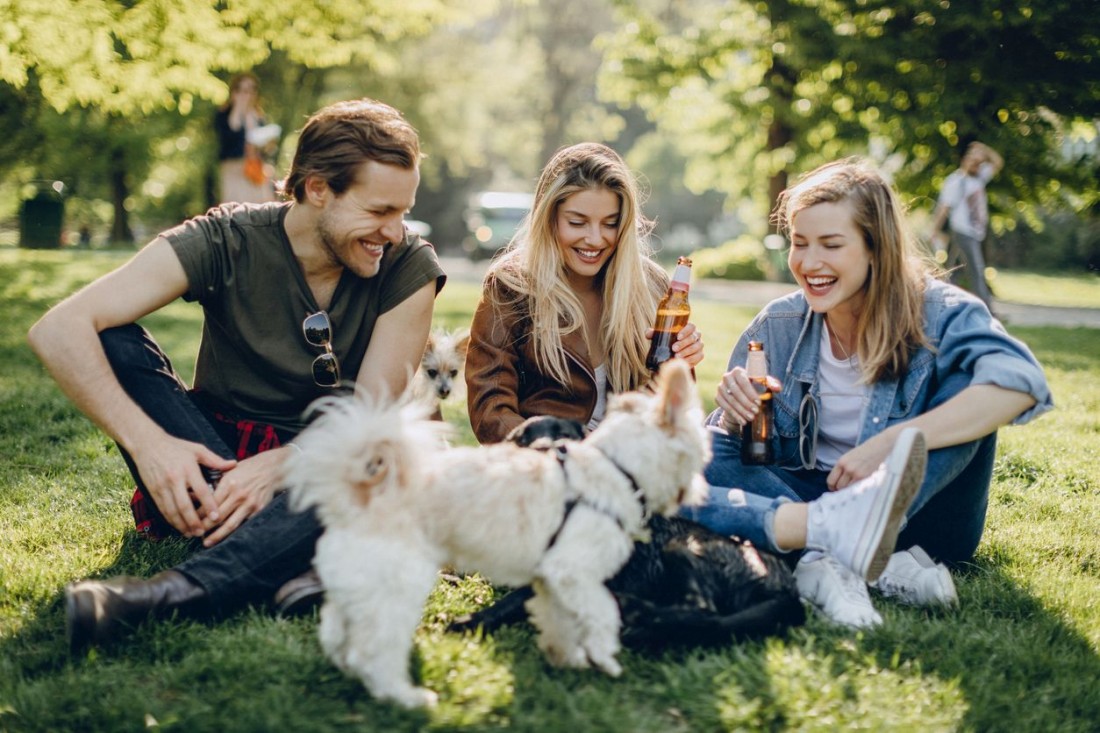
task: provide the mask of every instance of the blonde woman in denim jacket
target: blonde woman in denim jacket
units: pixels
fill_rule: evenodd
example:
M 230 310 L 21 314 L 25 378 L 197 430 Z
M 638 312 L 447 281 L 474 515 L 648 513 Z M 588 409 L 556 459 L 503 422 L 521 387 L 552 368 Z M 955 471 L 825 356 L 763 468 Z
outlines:
M 705 475 L 712 487 L 709 503 L 686 514 L 718 531 L 741 535 L 777 553 L 807 548 L 807 504 L 833 493 L 843 493 L 874 475 L 905 428 L 920 428 L 929 451 L 926 470 L 897 541 L 898 548 L 875 585 L 886 595 L 914 604 L 955 603 L 955 587 L 946 566 L 970 561 L 983 533 L 998 428 L 1008 424 L 1022 424 L 1053 408 L 1052 397 L 1040 365 L 1025 344 L 1010 336 L 979 299 L 934 277 L 916 251 L 894 191 L 876 171 L 863 162 L 848 159 L 821 167 L 783 193 L 775 213 L 780 229 L 791 236 L 788 265 L 801 289 L 764 307 L 738 341 L 716 394 L 717 409 L 707 420 L 713 431 L 714 455 Z M 821 548 L 803 555 L 796 570 L 802 595 L 835 621 L 858 627 L 880 624 L 863 580 Z M 749 340 L 764 341 L 773 389 L 775 466 L 743 466 L 740 459 L 740 425 L 754 416 L 760 402 L 744 371 Z

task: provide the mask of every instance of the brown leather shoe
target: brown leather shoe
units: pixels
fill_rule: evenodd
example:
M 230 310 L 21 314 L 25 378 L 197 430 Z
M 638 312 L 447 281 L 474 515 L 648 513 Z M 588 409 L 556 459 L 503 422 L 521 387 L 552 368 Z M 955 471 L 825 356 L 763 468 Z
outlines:
M 135 626 L 149 617 L 166 617 L 175 611 L 187 616 L 201 616 L 206 593 L 203 588 L 178 571 L 168 570 L 147 579 L 120 577 L 104 581 L 87 580 L 71 584 L 65 588 L 66 618 L 66 632 L 71 653 L 80 654 L 90 646 L 107 641 L 122 629 Z
M 321 605 L 324 599 L 324 587 L 315 569 L 310 570 L 288 581 L 276 592 L 274 599 L 276 614 L 281 617 L 294 617 L 308 614 Z

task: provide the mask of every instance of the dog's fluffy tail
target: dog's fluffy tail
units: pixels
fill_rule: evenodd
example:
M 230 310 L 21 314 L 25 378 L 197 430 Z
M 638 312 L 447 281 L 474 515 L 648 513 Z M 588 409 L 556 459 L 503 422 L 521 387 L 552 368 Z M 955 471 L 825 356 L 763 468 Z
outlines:
M 407 485 L 417 466 L 416 455 L 444 449 L 451 430 L 449 424 L 430 420 L 427 405 L 406 393 L 398 399 L 372 396 L 361 389 L 352 394 L 325 396 L 313 402 L 306 411 L 309 426 L 293 441 L 300 450 L 289 456 L 284 466 L 284 481 L 291 493 L 291 507 L 297 511 L 324 504 L 332 497 L 337 504 L 341 499 L 332 495 L 346 490 L 347 485 L 370 481 L 372 473 L 380 476 L 391 469 Z

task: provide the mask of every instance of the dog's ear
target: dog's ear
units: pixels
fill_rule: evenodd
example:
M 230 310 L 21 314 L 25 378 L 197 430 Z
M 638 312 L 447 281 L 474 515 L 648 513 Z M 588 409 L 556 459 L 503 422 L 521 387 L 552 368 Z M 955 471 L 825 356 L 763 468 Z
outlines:
M 434 330 L 428 334 L 425 346 L 424 353 L 425 354 L 435 350 L 436 344 L 436 334 Z
M 396 478 L 398 482 L 404 480 L 402 468 L 396 458 L 395 447 L 384 441 L 371 447 L 366 455 L 362 457 L 361 473 L 354 487 L 354 497 L 361 505 L 366 506 L 374 494 L 381 489 L 383 485 Z
M 689 414 L 696 398 L 695 385 L 691 377 L 690 368 L 681 359 L 670 359 L 662 365 L 658 375 L 658 397 L 661 413 L 661 425 L 673 430 L 683 419 L 690 419 Z
M 467 353 L 470 340 L 470 333 L 469 329 L 463 329 L 456 333 L 454 344 L 456 353 L 464 360 Z

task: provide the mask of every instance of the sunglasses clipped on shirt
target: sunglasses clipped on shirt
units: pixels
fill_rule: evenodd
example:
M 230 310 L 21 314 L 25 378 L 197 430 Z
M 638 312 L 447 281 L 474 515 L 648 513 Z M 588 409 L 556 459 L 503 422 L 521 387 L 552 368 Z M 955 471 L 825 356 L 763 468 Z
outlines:
M 802 399 L 799 409 L 799 455 L 804 469 L 810 470 L 816 467 L 817 437 L 817 420 L 818 416 L 817 403 L 808 391 Z
M 322 310 L 306 316 L 302 324 L 305 339 L 310 345 L 324 349 L 325 353 L 320 354 L 313 362 L 312 367 L 314 381 L 319 387 L 332 388 L 338 386 L 341 380 L 339 363 L 332 347 L 332 324 L 326 311 Z

